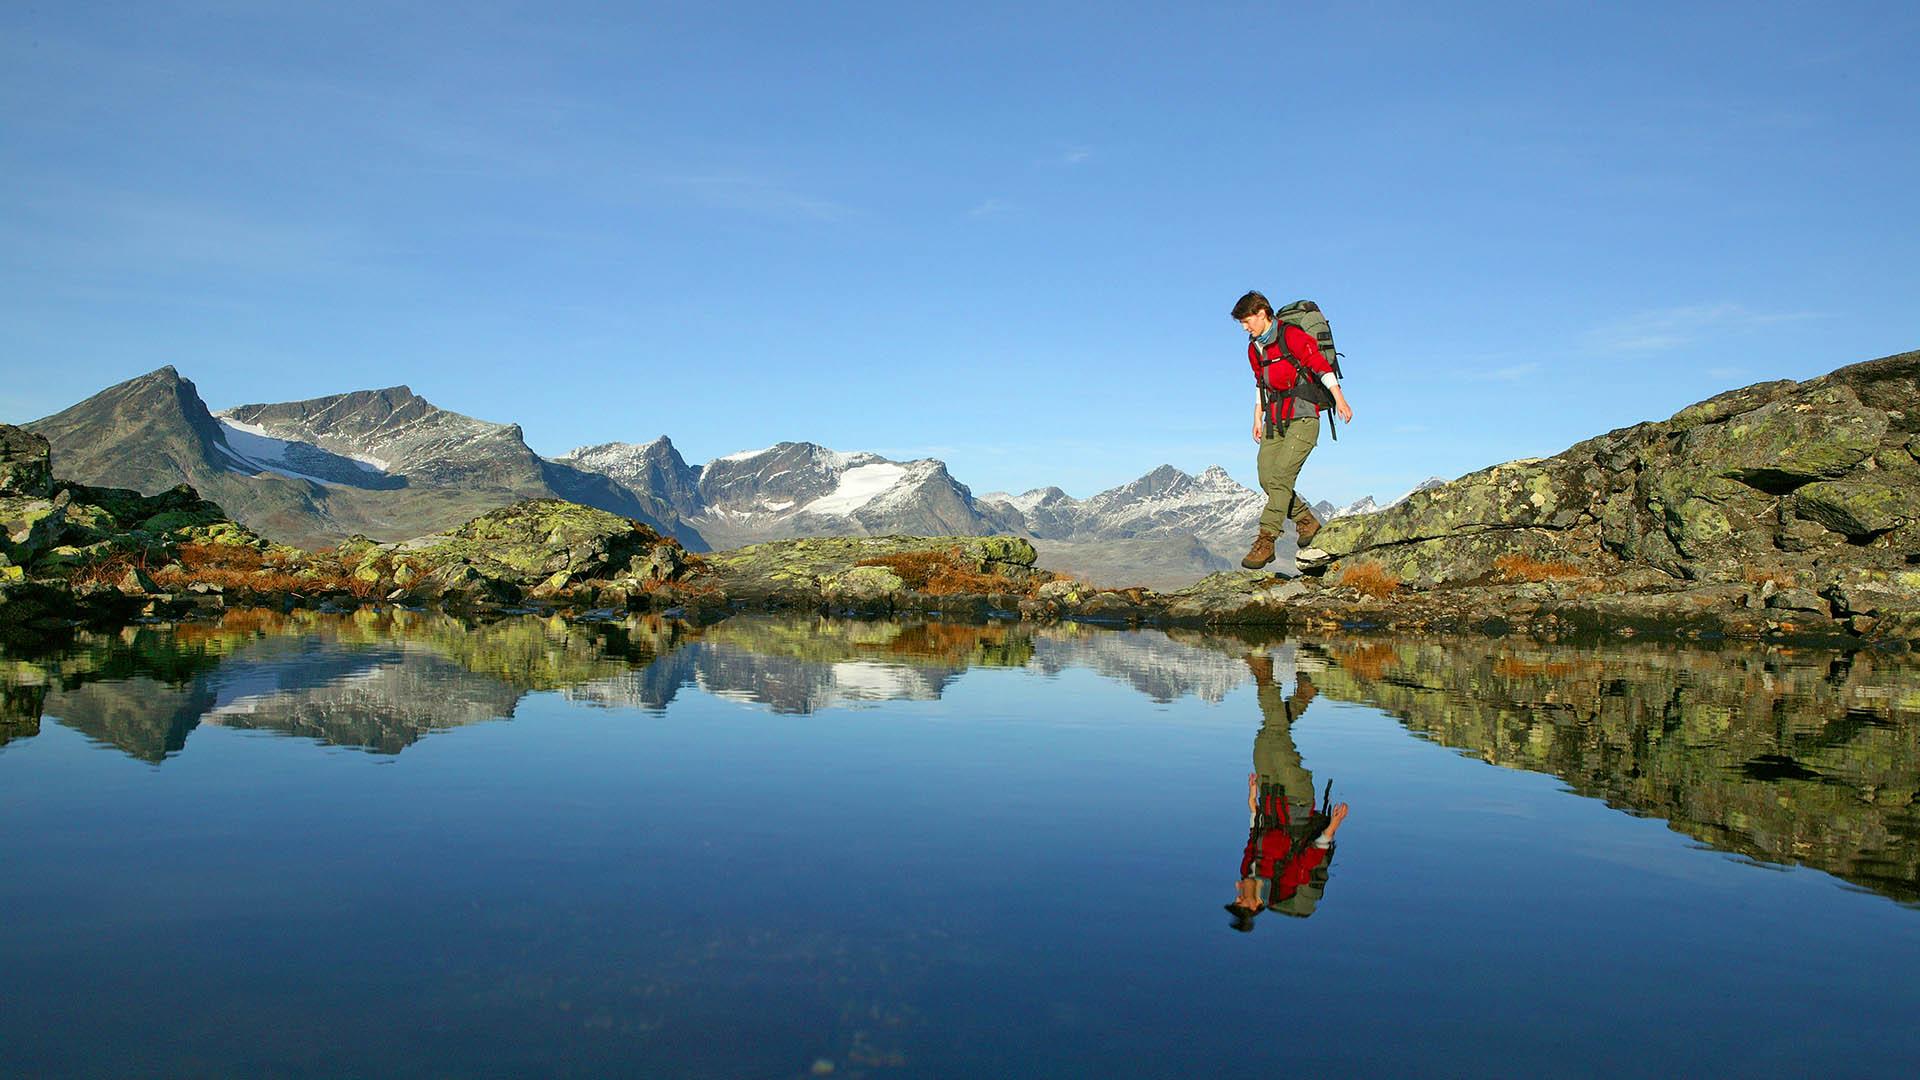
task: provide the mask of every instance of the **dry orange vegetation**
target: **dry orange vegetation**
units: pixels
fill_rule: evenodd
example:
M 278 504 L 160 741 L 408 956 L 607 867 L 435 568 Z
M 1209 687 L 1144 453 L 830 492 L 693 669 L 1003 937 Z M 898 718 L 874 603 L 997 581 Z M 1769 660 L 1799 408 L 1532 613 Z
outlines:
M 1338 581 L 1339 586 L 1351 588 L 1377 599 L 1383 599 L 1395 591 L 1401 584 L 1401 580 L 1376 563 L 1358 563 L 1344 569 Z
M 1371 643 L 1358 646 L 1346 652 L 1337 652 L 1335 656 L 1341 667 L 1357 678 L 1369 680 L 1379 680 L 1389 670 L 1397 665 L 1397 654 L 1393 647 L 1385 644 Z
M 1012 582 L 998 576 L 979 573 L 962 562 L 950 551 L 928 551 L 879 556 L 860 560 L 856 566 L 882 566 L 894 571 L 908 588 L 931 595 L 971 594 L 1005 592 L 1013 588 Z
M 1749 568 L 1743 575 L 1744 580 L 1752 586 L 1759 587 L 1771 582 L 1777 587 L 1790 587 L 1796 584 L 1796 578 L 1792 573 L 1778 568 Z
M 176 550 L 177 562 L 152 572 L 154 582 L 166 591 L 181 591 L 194 584 L 217 586 L 226 591 L 308 594 L 343 591 L 363 598 L 373 594 L 379 583 L 355 580 L 340 569 L 339 564 L 314 566 L 318 576 L 297 576 L 293 564 L 271 558 L 251 547 L 219 544 L 185 544 Z
M 1495 675 L 1506 678 L 1524 678 L 1545 677 L 1559 682 L 1576 676 L 1593 674 L 1599 665 L 1581 664 L 1563 661 L 1533 660 L 1501 655 L 1492 662 L 1492 671 Z
M 984 644 L 998 644 L 1005 641 L 1005 630 L 953 623 L 922 623 L 907 628 L 886 646 L 887 652 L 914 657 L 960 659 L 970 656 Z
M 118 553 L 76 569 L 69 578 L 70 586 L 76 588 L 94 584 L 114 585 L 131 569 L 147 570 L 145 552 L 137 553 Z
M 1508 554 L 1497 557 L 1494 561 L 1494 569 L 1508 581 L 1538 582 L 1553 579 L 1579 578 L 1585 576 L 1584 571 L 1570 563 L 1555 561 L 1545 561 L 1518 554 Z

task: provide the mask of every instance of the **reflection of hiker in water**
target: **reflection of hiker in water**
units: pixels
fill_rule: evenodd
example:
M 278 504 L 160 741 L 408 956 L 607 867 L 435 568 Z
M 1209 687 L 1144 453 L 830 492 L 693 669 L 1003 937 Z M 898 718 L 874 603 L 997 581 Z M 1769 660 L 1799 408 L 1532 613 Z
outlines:
M 1225 907 L 1233 916 L 1233 930 L 1251 931 L 1256 915 L 1267 909 L 1298 917 L 1310 916 L 1324 891 L 1336 833 L 1349 811 L 1344 803 L 1327 808 L 1331 784 L 1316 806 L 1313 777 L 1304 767 L 1293 741 L 1291 727 L 1316 695 L 1316 689 L 1305 673 L 1296 674 L 1294 694 L 1283 699 L 1273 673 L 1270 656 L 1248 656 L 1264 721 L 1254 743 L 1254 772 L 1248 775 L 1249 836 L 1243 855 L 1234 900 Z

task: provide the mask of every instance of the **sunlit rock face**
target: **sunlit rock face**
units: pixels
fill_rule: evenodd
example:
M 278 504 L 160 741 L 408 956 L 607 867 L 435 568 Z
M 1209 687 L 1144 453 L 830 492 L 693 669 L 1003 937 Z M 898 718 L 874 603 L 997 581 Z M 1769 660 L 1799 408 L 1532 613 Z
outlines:
M 1650 567 L 1679 580 L 1740 581 L 1753 571 L 1778 571 L 1783 579 L 1820 566 L 1898 572 L 1920 546 L 1920 465 L 1912 451 L 1920 420 L 1912 405 L 1920 396 L 1920 353 L 1906 353 L 1847 367 L 1806 383 L 1770 382 L 1730 392 L 1682 410 L 1668 420 L 1641 424 L 1587 440 L 1554 457 L 1505 463 L 1412 495 L 1396 508 L 1331 522 L 1315 543 L 1334 557 L 1376 560 L 1407 581 L 1427 584 L 1463 580 L 1489 573 L 1502 554 L 1561 560 L 1602 571 L 1629 566 Z

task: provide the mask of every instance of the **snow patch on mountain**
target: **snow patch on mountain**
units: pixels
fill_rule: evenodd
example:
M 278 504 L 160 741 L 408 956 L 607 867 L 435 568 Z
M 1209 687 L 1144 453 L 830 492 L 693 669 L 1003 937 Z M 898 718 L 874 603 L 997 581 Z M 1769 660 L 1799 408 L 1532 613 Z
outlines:
M 331 453 L 302 442 L 273 437 L 263 427 L 223 417 L 216 417 L 222 442 L 213 443 L 213 447 L 233 462 L 234 471 L 244 474 L 268 472 L 322 484 L 341 483 L 339 475 L 328 477 L 306 470 L 335 471 L 340 467 L 356 468 L 370 475 L 384 475 L 384 469 L 373 459 Z
M 904 478 L 909 471 L 901 465 L 888 463 L 862 465 L 848 469 L 840 476 L 838 485 L 831 494 L 805 504 L 803 510 L 810 513 L 840 516 L 848 515 L 871 502 Z

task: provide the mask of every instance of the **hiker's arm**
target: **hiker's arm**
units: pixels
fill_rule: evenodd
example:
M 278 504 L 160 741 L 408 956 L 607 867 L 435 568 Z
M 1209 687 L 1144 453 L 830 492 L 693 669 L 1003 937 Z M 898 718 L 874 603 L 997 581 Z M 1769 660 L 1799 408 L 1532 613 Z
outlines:
M 1345 398 L 1337 377 L 1333 372 L 1331 364 L 1320 350 L 1317 341 L 1305 331 L 1289 324 L 1285 329 L 1284 337 L 1289 351 L 1293 354 L 1298 364 L 1306 369 L 1328 389 L 1334 398 L 1336 415 L 1343 421 L 1350 423 L 1352 418 L 1352 410 Z
M 1261 399 L 1261 395 L 1257 388 L 1256 393 L 1256 401 L 1255 414 L 1252 427 L 1252 438 L 1257 443 L 1263 441 L 1263 434 L 1265 407 Z
M 1353 412 L 1345 397 L 1336 376 L 1329 373 L 1324 376 L 1322 381 L 1329 389 L 1334 399 L 1336 415 L 1344 422 L 1351 423 Z
M 1322 848 L 1330 847 L 1334 841 L 1337 831 L 1348 815 L 1349 809 L 1347 804 L 1341 803 L 1333 808 L 1330 815 L 1330 822 L 1327 828 L 1314 842 L 1314 846 Z

